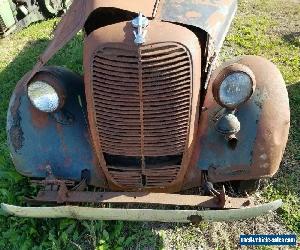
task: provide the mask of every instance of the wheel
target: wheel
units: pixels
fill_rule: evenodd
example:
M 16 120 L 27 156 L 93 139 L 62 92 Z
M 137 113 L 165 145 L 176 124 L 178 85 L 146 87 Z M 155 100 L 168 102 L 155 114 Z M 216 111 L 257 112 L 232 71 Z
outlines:
M 231 186 L 233 187 L 234 191 L 240 194 L 244 194 L 242 195 L 249 194 L 253 194 L 259 190 L 260 188 L 261 180 L 259 179 L 256 179 L 252 180 L 247 180 L 237 181 L 231 182 Z
M 38 1 L 41 8 L 43 14 L 47 17 L 53 17 L 58 15 L 62 12 L 69 7 L 69 6 L 71 2 L 70 0 L 40 0 Z

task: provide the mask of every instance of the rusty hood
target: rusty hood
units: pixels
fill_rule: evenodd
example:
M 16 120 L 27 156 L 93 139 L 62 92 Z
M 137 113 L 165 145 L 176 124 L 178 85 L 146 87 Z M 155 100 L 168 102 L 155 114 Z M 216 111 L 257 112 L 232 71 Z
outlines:
M 84 26 L 91 13 L 97 9 L 102 8 L 114 8 L 135 13 L 141 13 L 150 18 L 155 18 L 159 20 L 193 26 L 200 28 L 208 33 L 210 38 L 210 42 L 213 46 L 213 51 L 217 53 L 221 47 L 227 32 L 234 16 L 237 6 L 237 0 L 132 0 L 128 1 L 122 0 L 74 0 L 69 9 L 58 25 L 53 33 L 54 37 L 44 52 L 39 58 L 31 73 L 25 81 L 26 83 L 49 61 L 51 57 L 78 33 Z
M 223 43 L 229 28 L 237 9 L 237 0 L 160 0 L 160 19 L 165 21 L 174 22 L 197 27 L 207 32 L 210 36 L 215 50 L 219 51 Z

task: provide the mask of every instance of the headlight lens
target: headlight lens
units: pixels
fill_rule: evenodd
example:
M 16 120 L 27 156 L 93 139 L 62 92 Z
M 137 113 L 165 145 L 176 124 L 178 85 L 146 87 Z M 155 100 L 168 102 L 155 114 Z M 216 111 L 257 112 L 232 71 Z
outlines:
M 213 90 L 214 96 L 217 102 L 222 106 L 231 109 L 233 109 L 237 107 L 241 104 L 247 101 L 252 95 L 254 91 L 255 85 L 255 79 L 254 75 L 250 69 L 244 65 L 234 64 L 224 69 L 219 75 L 214 83 Z
M 226 77 L 222 83 L 220 87 L 219 94 L 220 102 L 222 102 L 225 106 L 230 107 L 234 107 L 244 102 L 252 93 L 252 80 L 247 74 L 239 72 L 238 73 L 234 73 Z
M 49 113 L 55 111 L 59 108 L 60 104 L 59 96 L 55 89 L 52 86 L 45 82 L 40 81 L 36 81 L 29 84 L 28 89 L 28 96 L 30 100 L 35 107 L 41 111 Z

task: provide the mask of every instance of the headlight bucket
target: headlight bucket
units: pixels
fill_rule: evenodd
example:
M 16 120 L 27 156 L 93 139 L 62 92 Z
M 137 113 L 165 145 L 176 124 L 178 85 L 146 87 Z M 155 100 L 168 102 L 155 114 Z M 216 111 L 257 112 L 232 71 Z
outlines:
M 225 108 L 232 109 L 236 108 L 250 99 L 253 94 L 255 90 L 256 84 L 255 75 L 248 66 L 237 64 L 232 64 L 223 69 L 217 76 L 214 81 L 212 88 L 214 97 L 218 104 Z
M 42 72 L 37 74 L 33 79 L 27 86 L 27 94 L 30 101 L 33 106 L 40 111 L 47 113 L 53 113 L 57 111 L 63 107 L 65 100 L 65 91 L 61 85 L 58 81 L 55 76 L 47 72 Z

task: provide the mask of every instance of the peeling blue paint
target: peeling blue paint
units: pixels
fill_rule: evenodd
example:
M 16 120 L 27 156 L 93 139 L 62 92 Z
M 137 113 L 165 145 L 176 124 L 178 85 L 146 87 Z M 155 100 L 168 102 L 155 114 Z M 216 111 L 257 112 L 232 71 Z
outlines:
M 201 138 L 200 155 L 197 165 L 201 170 L 208 170 L 209 167 L 220 168 L 225 168 L 235 166 L 251 166 L 252 156 L 256 135 L 258 123 L 261 111 L 261 107 L 257 103 L 256 94 L 250 101 L 238 108 L 236 115 L 239 120 L 241 125 L 241 129 L 239 133 L 237 133 L 238 142 L 236 147 L 234 150 L 229 147 L 227 141 L 223 135 L 216 131 L 214 117 L 217 112 L 220 108 L 210 111 L 209 119 L 208 130 L 206 134 Z
M 89 132 L 86 118 L 83 112 L 86 112 L 85 107 L 82 108 L 78 100 L 78 94 L 84 99 L 83 81 L 79 78 L 74 79 L 74 75 L 67 75 L 68 83 L 66 83 L 67 97 L 64 109 L 74 116 L 74 122 L 65 125 L 58 122 L 53 118 L 51 114 L 45 114 L 35 110 L 40 117 L 46 117 L 46 124 L 39 124 L 39 121 L 32 121 L 36 118 L 32 115 L 34 109 L 27 96 L 26 91 L 18 85 L 11 101 L 7 119 L 8 142 L 13 160 L 17 170 L 22 174 L 29 177 L 42 178 L 46 177 L 46 166 L 50 165 L 54 175 L 58 178 L 74 180 L 80 180 L 82 171 L 86 169 L 95 172 L 97 167 L 95 164 L 92 145 L 89 136 Z M 22 146 L 15 150 L 15 139 L 10 132 L 14 129 L 22 131 L 24 137 Z

